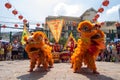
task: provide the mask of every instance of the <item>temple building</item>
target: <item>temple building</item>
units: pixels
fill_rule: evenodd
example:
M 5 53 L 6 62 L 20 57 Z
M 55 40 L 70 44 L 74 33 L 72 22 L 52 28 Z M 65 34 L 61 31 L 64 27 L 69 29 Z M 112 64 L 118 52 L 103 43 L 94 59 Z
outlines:
M 63 37 L 68 38 L 68 37 L 72 31 L 74 37 L 77 38 L 81 35 L 77 32 L 77 27 L 79 23 L 80 22 L 84 20 L 90 20 L 92 22 L 93 17 L 96 15 L 97 11 L 92 8 L 91 8 L 87 10 L 79 17 L 75 17 L 67 16 L 50 16 L 46 17 L 46 22 L 52 20 L 59 19 L 63 19 L 65 23 L 64 23 L 61 35 Z M 45 27 L 45 31 L 46 29 L 49 33 L 48 37 L 51 39 L 52 38 L 53 38 L 52 34 L 49 29 L 48 25 L 43 26 Z

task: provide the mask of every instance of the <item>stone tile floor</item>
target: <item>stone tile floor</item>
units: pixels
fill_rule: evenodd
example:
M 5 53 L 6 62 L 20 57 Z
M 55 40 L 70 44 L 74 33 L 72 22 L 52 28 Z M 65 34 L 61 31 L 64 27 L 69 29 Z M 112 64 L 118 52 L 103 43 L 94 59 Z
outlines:
M 29 60 L 16 60 L 14 61 L 0 61 L 0 80 L 120 80 L 120 63 L 108 62 L 96 62 L 97 68 L 100 73 L 101 74 L 94 74 L 89 71 L 89 70 L 84 67 L 83 66 L 80 73 L 73 73 L 72 69 L 70 68 L 71 64 L 69 63 L 56 63 L 54 64 L 54 68 L 50 68 L 48 72 L 46 72 L 41 68 L 35 68 L 35 69 L 32 73 L 28 72 L 29 68 Z

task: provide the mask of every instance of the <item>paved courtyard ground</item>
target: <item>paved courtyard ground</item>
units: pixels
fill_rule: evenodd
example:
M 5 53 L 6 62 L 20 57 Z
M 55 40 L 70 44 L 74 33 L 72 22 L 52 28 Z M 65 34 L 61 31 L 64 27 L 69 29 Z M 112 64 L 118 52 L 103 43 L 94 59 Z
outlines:
M 32 73 L 28 72 L 29 68 L 29 60 L 16 60 L 14 61 L 0 61 L 0 80 L 120 80 L 120 63 L 108 62 L 96 62 L 98 70 L 100 73 L 99 75 L 93 74 L 87 69 L 83 67 L 84 68 L 82 68 L 80 73 L 73 73 L 71 67 L 70 69 L 71 64 L 69 63 L 56 63 L 54 64 L 54 68 L 49 68 L 51 69 L 47 72 L 43 71 L 41 68 L 37 69 L 37 67 Z

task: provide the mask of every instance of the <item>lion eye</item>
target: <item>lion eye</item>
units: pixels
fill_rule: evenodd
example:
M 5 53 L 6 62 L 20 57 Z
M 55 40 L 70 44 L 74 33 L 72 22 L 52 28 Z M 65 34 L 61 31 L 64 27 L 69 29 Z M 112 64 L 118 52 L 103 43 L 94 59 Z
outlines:
M 88 31 L 89 30 L 88 26 L 83 26 L 82 30 L 84 31 Z

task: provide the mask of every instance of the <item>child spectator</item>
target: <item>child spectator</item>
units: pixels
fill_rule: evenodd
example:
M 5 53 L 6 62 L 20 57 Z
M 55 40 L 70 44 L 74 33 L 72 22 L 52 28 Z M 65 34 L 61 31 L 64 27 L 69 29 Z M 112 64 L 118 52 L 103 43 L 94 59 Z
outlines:
M 4 60 L 4 49 L 3 44 L 0 49 L 0 60 Z
M 12 52 L 12 46 L 10 42 L 7 47 L 7 52 L 8 50 L 7 55 L 6 59 L 8 60 L 11 60 Z

